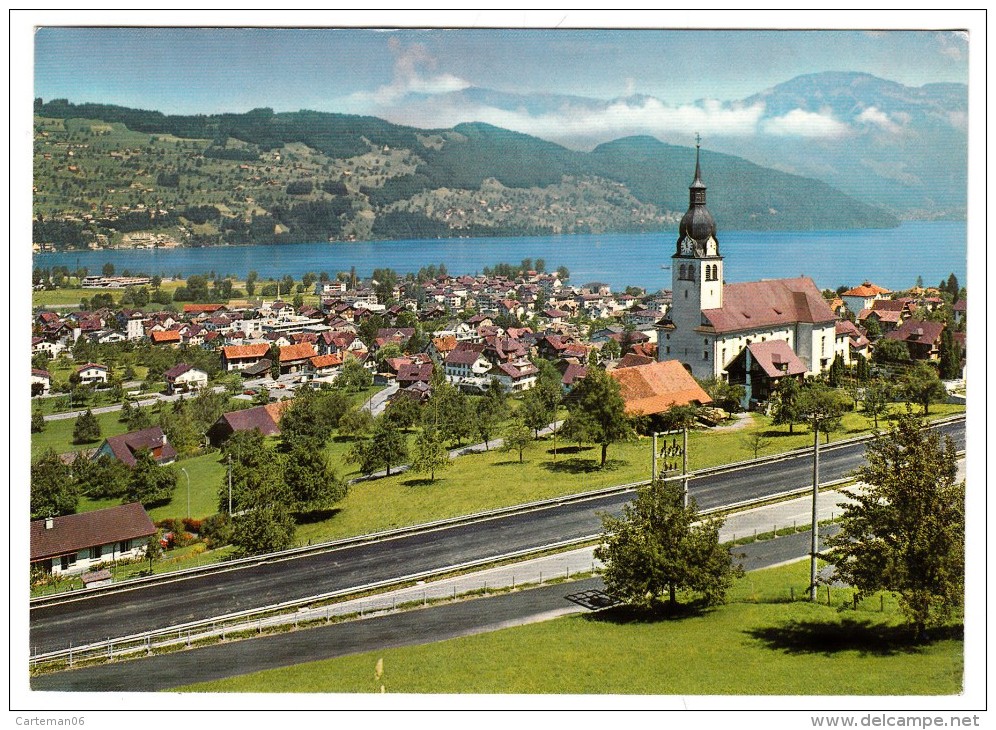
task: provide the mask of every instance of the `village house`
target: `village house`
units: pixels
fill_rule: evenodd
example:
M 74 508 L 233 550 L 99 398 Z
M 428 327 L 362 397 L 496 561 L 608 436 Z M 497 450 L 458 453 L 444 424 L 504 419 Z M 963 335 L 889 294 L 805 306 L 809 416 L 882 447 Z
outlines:
M 285 399 L 260 406 L 224 413 L 219 418 L 208 430 L 207 435 L 212 445 L 219 446 L 225 442 L 232 434 L 239 432 L 257 430 L 264 436 L 276 436 L 280 434 L 279 425 L 284 413 L 293 403 L 293 399 Z
M 39 369 L 32 368 L 31 373 L 31 397 L 48 395 L 51 389 L 51 376 L 48 371 Z
M 311 343 L 300 343 L 302 344 L 284 346 L 279 348 L 279 365 L 281 374 L 291 374 L 310 370 L 310 359 L 318 355 Z
M 535 385 L 539 371 L 529 360 L 519 360 L 518 361 L 498 363 L 489 373 L 491 377 L 496 377 L 506 393 L 522 392 L 531 389 Z
M 801 380 L 807 372 L 806 367 L 784 339 L 750 343 L 728 366 L 729 380 L 730 384 L 743 386 L 745 393 L 740 406 L 748 410 L 759 403 L 766 403 L 783 378 L 790 377 Z
M 197 391 L 207 387 L 208 381 L 208 374 L 204 371 L 185 363 L 181 363 L 163 373 L 167 388 L 167 394 L 171 395 L 184 392 Z
M 910 319 L 897 329 L 885 335 L 885 339 L 901 341 L 906 344 L 911 358 L 917 360 L 938 360 L 941 336 L 945 326 L 943 322 L 921 321 Z
M 102 385 L 108 383 L 108 369 L 106 366 L 94 363 L 88 363 L 79 367 L 75 371 L 80 383 L 86 385 Z
M 249 367 L 257 365 L 262 359 L 267 358 L 270 349 L 268 344 L 250 344 L 248 345 L 230 345 L 221 347 L 221 359 L 222 369 L 227 372 L 244 370 Z
M 179 330 L 175 329 L 168 329 L 166 330 L 153 330 L 149 333 L 149 337 L 153 345 L 166 346 L 176 348 L 181 344 L 182 340 Z
M 176 461 L 177 453 L 168 440 L 161 427 L 154 426 L 146 429 L 107 438 L 94 453 L 91 458 L 95 460 L 105 455 L 119 461 L 130 467 L 134 467 L 137 462 L 136 455 L 143 450 L 149 451 L 158 464 L 163 465 Z
M 54 575 L 80 574 L 117 561 L 132 560 L 144 556 L 148 539 L 156 533 L 156 528 L 140 503 L 133 503 L 104 509 L 32 521 L 30 527 L 30 561 L 32 566 Z
M 871 309 L 875 301 L 887 298 L 891 291 L 866 281 L 862 285 L 853 288 L 841 293 L 840 297 L 843 301 L 845 307 L 850 311 L 856 314 L 867 309 Z

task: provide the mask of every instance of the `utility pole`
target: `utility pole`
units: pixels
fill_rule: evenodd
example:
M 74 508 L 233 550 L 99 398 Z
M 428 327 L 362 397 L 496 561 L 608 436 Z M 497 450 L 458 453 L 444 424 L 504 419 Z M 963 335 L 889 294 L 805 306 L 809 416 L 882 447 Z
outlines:
M 812 602 L 817 602 L 817 558 L 819 541 L 817 504 L 819 487 L 819 421 L 818 416 L 814 414 L 813 419 L 814 443 L 813 476 L 812 509 L 811 544 L 811 574 L 810 597 Z
M 687 510 L 689 501 L 688 480 L 687 476 L 688 468 L 688 426 L 687 423 L 683 425 L 682 469 L 683 503 L 683 507 Z
M 231 453 L 228 456 L 228 512 L 231 519 L 232 516 L 232 468 Z

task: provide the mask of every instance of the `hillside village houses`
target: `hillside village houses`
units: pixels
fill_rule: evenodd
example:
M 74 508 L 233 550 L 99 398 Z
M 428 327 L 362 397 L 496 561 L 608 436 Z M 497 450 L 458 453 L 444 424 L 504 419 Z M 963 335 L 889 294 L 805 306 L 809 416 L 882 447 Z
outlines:
M 874 344 L 866 328 L 873 319 L 879 332 L 906 342 L 914 357 L 936 358 L 939 338 L 934 326 L 912 326 L 941 301 L 927 290 L 898 297 L 870 282 L 827 298 L 807 276 L 742 283 L 725 283 L 724 260 L 716 224 L 708 209 L 697 150 L 694 179 L 671 259 L 671 289 L 642 296 L 612 292 L 608 286 L 574 287 L 554 272 L 527 271 L 517 276 L 439 274 L 431 278 L 401 277 L 390 287 L 354 277 L 321 278 L 314 286 L 318 302 L 297 307 L 280 299 L 236 299 L 215 303 L 184 303 L 180 312 L 131 308 L 36 312 L 33 323 L 32 352 L 36 370 L 46 370 L 41 360 L 66 356 L 82 337 L 95 344 L 124 340 L 176 351 L 175 366 L 164 375 L 168 393 L 206 387 L 209 373 L 191 366 L 183 348 L 199 348 L 214 353 L 222 374 L 239 373 L 245 378 L 269 377 L 275 370 L 300 382 L 332 382 L 352 359 L 386 382 L 402 381 L 423 397 L 435 371 L 467 392 L 480 393 L 494 377 L 511 393 L 529 389 L 535 382 L 535 360 L 546 359 L 558 366 L 566 391 L 585 375 L 590 360 L 607 361 L 607 345 L 616 360 L 633 354 L 626 364 L 678 361 L 698 380 L 717 378 L 746 386 L 745 406 L 763 402 L 779 379 L 823 373 L 838 355 L 845 364 L 872 355 Z M 109 370 L 95 362 L 77 368 L 82 382 L 107 382 Z M 42 375 L 32 375 L 36 392 L 43 393 Z M 396 347 L 401 356 L 382 357 L 380 351 Z M 49 380 L 49 388 L 65 387 Z M 966 316 L 963 302 L 957 316 Z M 377 316 L 376 330 L 368 324 Z

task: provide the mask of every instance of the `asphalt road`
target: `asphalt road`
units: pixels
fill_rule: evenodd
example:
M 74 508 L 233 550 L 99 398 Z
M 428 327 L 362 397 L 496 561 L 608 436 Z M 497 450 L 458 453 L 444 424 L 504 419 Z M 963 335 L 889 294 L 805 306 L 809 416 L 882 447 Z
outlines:
M 626 493 L 414 535 L 241 569 L 32 609 L 30 616 L 30 645 L 32 653 L 51 651 L 137 633 L 376 582 L 599 533 L 601 528 L 600 512 L 617 513 L 633 494 Z M 689 490 L 700 508 L 720 507 L 812 484 L 812 460 L 809 454 L 735 471 L 707 476 L 691 481 Z M 821 452 L 821 482 L 843 477 L 863 461 L 864 444 L 828 448 Z M 943 427 L 963 449 L 965 426 L 963 422 Z
M 179 686 L 352 654 L 434 642 L 491 631 L 579 611 L 564 597 L 571 593 L 605 588 L 600 577 L 536 588 L 513 593 L 453 603 L 275 635 L 131 661 L 113 663 L 31 678 L 31 689 L 39 691 L 137 692 L 165 690 Z M 809 532 L 736 548 L 744 556 L 739 560 L 746 571 L 766 567 L 807 555 L 810 543 Z

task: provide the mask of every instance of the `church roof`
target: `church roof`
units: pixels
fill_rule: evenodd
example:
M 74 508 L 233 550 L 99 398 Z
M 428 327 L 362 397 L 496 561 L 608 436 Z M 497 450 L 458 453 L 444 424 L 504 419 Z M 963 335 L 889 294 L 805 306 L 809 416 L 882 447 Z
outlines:
M 813 281 L 809 277 L 787 278 L 724 285 L 723 293 L 724 307 L 702 311 L 703 319 L 718 332 L 730 332 L 801 323 L 825 323 L 834 322 L 836 318 Z

